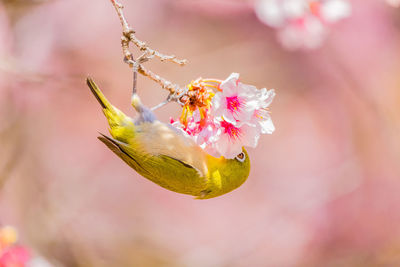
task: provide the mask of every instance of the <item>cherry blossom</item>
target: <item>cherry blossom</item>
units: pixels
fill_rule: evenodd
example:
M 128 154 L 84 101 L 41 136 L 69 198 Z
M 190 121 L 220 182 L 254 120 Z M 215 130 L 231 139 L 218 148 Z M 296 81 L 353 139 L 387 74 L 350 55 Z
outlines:
M 182 114 L 179 120 L 170 119 L 172 125 L 194 140 L 205 152 L 215 157 L 223 157 L 231 159 L 235 157 L 242 152 L 243 147 L 256 147 L 261 134 L 271 134 L 275 129 L 269 114 L 268 108 L 272 101 L 275 95 L 274 89 L 268 90 L 264 88 L 259 90 L 255 86 L 244 84 L 239 81 L 239 74 L 233 72 L 226 80 L 222 81 L 214 79 L 198 79 L 187 86 L 192 94 L 184 101 Z M 210 88 L 216 89 L 216 93 L 209 92 Z
M 218 151 L 215 145 L 219 137 L 221 130 L 219 123 L 215 122 L 214 120 L 210 120 L 207 124 L 199 133 L 195 138 L 196 143 L 204 150 L 209 154 L 215 157 L 219 157 L 222 155 Z
M 257 102 L 255 97 L 257 92 L 255 87 L 243 84 L 239 80 L 239 73 L 232 73 L 225 81 L 221 82 L 220 86 L 221 92 L 216 93 L 212 100 L 212 112 L 211 112 L 214 117 L 222 117 L 226 120 L 234 124 L 238 121 L 246 121 L 250 119 L 252 112 L 256 107 Z
M 278 38 L 284 47 L 291 50 L 300 49 L 312 49 L 320 46 L 328 33 L 328 26 L 351 15 L 351 5 L 345 0 L 257 0 L 255 7 L 256 15 L 260 20 L 269 26 L 278 29 Z
M 218 133 L 215 144 L 216 151 L 222 155 L 226 158 L 233 158 L 242 152 L 242 146 L 251 147 L 256 147 L 260 136 L 260 130 L 253 124 L 248 123 L 234 124 L 224 120 L 220 121 L 221 130 Z
M 211 99 L 213 98 L 214 94 L 212 90 L 213 85 L 211 85 L 203 81 L 204 80 L 200 78 L 194 81 L 193 81 L 187 86 L 188 90 L 187 95 L 180 100 L 184 103 L 181 117 L 180 118 L 181 123 L 187 126 L 188 119 L 193 116 L 194 111 L 198 111 L 200 116 L 200 122 L 202 125 L 207 118 L 211 103 Z

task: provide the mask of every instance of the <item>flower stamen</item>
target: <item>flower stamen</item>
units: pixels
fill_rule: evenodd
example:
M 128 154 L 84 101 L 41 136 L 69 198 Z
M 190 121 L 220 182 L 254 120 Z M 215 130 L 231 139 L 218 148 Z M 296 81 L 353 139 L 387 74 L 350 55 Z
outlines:
M 232 124 L 224 120 L 219 124 L 224 128 L 224 133 L 226 133 L 230 138 L 231 139 L 235 139 L 233 140 L 240 138 L 241 134 L 242 136 L 241 129 L 237 127 L 236 127 Z
M 222 80 L 216 79 L 203 79 L 203 82 L 210 83 L 215 83 L 219 84 L 223 81 Z
M 242 105 L 240 99 L 239 100 L 238 96 L 232 96 L 230 97 L 226 97 L 226 99 L 227 109 L 231 111 L 232 113 L 234 112 L 238 112 L 240 108 Z
M 187 84 L 188 91 L 187 95 L 186 95 L 180 99 L 183 104 L 183 110 L 182 114 L 180 118 L 180 122 L 186 127 L 188 126 L 188 120 L 193 117 L 193 112 L 199 110 L 201 117 L 200 126 L 204 125 L 208 115 L 208 111 L 211 105 L 211 100 L 215 94 L 211 88 L 213 87 L 216 88 L 215 85 L 205 83 L 202 78 L 198 78 L 197 80 L 193 81 L 188 85 Z

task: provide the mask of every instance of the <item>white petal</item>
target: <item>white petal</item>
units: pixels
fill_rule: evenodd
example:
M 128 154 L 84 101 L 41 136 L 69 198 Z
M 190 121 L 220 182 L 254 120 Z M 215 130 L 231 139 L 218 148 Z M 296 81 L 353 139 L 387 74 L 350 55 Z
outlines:
M 228 122 L 234 125 L 238 125 L 236 124 L 238 123 L 234 116 L 234 114 L 232 114 L 229 110 L 225 110 L 224 114 L 223 115 L 223 119 Z
M 242 135 L 240 139 L 241 140 L 242 146 L 256 147 L 260 136 L 260 131 L 257 127 L 246 124 L 241 127 Z
M 233 123 L 236 125 L 239 123 L 247 122 L 250 121 L 256 109 L 259 108 L 258 101 L 247 101 L 241 106 L 239 111 L 233 114 L 237 122 Z
M 350 16 L 351 14 L 351 6 L 347 1 L 343 0 L 329 0 L 331 1 L 327 1 L 322 5 L 321 10 L 321 14 L 323 19 L 327 22 L 332 23 L 337 22 L 337 21 Z
M 234 124 L 234 125 L 238 125 L 238 123 L 247 122 L 251 119 L 253 113 L 254 115 L 254 109 L 242 109 L 241 112 L 236 113 L 235 115 L 235 119 L 237 120 Z
M 259 89 L 256 95 L 257 95 L 257 98 L 261 99 L 263 101 L 265 99 L 268 92 L 269 91 L 265 88 L 260 88 L 262 89 Z
M 210 112 L 213 117 L 223 117 L 226 112 L 226 100 L 224 96 L 223 96 L 221 92 L 219 92 L 213 97 L 212 101 L 211 108 Z
M 253 97 L 258 94 L 256 93 L 259 91 L 256 86 L 241 83 L 240 81 L 238 85 L 239 89 L 238 92 L 239 96 Z
M 223 96 L 221 92 L 217 92 L 219 93 L 216 93 L 212 99 L 212 109 L 215 110 L 219 109 L 222 105 L 222 100 Z
M 223 134 L 216 144 L 216 149 L 220 154 L 226 158 L 231 159 L 235 157 L 240 153 L 242 152 L 242 147 L 240 143 L 241 142 L 232 142 L 232 140 L 227 135 Z
M 224 136 L 221 136 L 219 140 L 215 143 L 215 147 L 217 151 L 217 152 L 226 157 L 226 155 L 230 145 L 229 140 L 227 136 L 223 135 Z
M 269 106 L 272 102 L 276 94 L 275 93 L 274 89 L 267 90 L 266 88 L 261 88 L 263 89 L 260 89 L 258 94 L 257 95 L 258 100 L 260 101 L 260 105 L 259 108 L 265 108 Z
M 245 106 L 246 111 L 251 113 L 251 117 L 253 115 L 255 110 L 261 108 L 260 101 L 258 99 L 254 98 L 254 99 L 248 101 L 246 107 Z
M 224 156 L 224 157 L 228 159 L 232 159 L 236 157 L 236 156 L 242 152 L 242 145 L 238 142 L 235 143 L 230 145 L 229 149 Z
M 268 119 L 259 120 L 259 124 L 261 128 L 261 133 L 264 134 L 271 134 L 275 131 L 275 127 L 274 126 L 271 118 L 266 118 Z
M 237 73 L 232 73 L 227 79 L 222 82 L 221 81 L 220 87 L 223 91 L 223 95 L 226 96 L 230 96 L 237 93 L 237 82 L 239 78 L 239 74 Z
M 214 144 L 206 144 L 208 145 L 201 146 L 204 151 L 214 157 L 215 157 L 219 158 L 221 155 L 222 154 L 218 153 Z

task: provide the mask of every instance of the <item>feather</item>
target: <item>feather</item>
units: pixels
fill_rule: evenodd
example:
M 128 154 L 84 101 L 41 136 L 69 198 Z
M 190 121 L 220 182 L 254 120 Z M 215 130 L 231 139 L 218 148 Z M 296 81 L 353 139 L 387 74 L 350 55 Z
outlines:
M 171 126 L 159 121 L 155 121 L 152 123 L 143 123 L 136 126 L 135 137 L 135 142 L 146 152 L 153 155 L 165 155 L 185 163 L 198 170 L 200 176 L 205 177 L 208 172 L 206 161 L 206 155 L 202 149 L 195 143 L 193 139 L 177 129 L 176 129 Z
M 203 177 L 199 176 L 199 171 L 191 165 L 166 155 L 149 155 L 144 156 L 140 153 L 136 151 L 126 144 L 102 134 L 97 138 L 101 141 L 111 150 L 130 166 L 135 169 L 138 173 L 163 187 L 173 191 L 194 195 L 199 195 L 207 185 L 207 181 Z
M 101 141 L 111 150 L 118 156 L 123 160 L 130 166 L 140 173 L 146 173 L 150 175 L 139 163 L 139 162 L 132 157 L 122 149 L 121 144 L 120 142 L 105 135 L 101 133 L 100 134 L 102 135 L 97 138 Z

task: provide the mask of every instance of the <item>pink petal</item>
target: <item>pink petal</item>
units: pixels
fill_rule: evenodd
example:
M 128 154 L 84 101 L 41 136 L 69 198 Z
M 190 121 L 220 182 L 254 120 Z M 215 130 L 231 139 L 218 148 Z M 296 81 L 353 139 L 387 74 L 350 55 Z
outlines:
M 225 96 L 229 96 L 233 95 L 237 93 L 237 91 L 239 75 L 238 73 L 232 73 L 229 77 L 220 84 L 220 87 L 223 91 L 223 95 Z
M 252 97 L 256 95 L 259 90 L 255 86 L 251 85 L 243 84 L 244 83 L 239 83 L 239 93 L 242 95 L 246 95 Z
M 259 99 L 260 103 L 260 108 L 265 108 L 269 106 L 272 102 L 276 94 L 275 93 L 274 89 L 267 90 L 266 88 L 261 88 L 257 94 L 257 98 Z
M 212 108 L 213 110 L 217 110 L 221 108 L 222 106 L 222 102 L 223 96 L 222 92 L 217 92 L 219 93 L 216 93 L 212 99 Z
M 231 112 L 225 111 L 223 114 L 223 120 L 224 120 L 232 124 L 236 125 L 237 123 L 237 121 L 234 116 Z
M 217 158 L 221 157 L 221 154 L 217 151 L 215 146 L 213 145 L 209 144 L 203 147 L 202 145 L 202 149 L 207 153 L 212 156 Z
M 232 142 L 228 135 L 222 134 L 220 138 L 216 144 L 216 149 L 220 154 L 226 158 L 231 159 L 235 157 L 242 152 L 242 145 L 238 142 Z
M 254 114 L 255 108 L 251 107 L 253 106 L 249 106 L 245 105 L 247 106 L 243 107 L 241 111 L 234 114 L 234 116 L 237 121 L 236 120 L 233 124 L 237 125 L 239 123 L 247 122 L 251 119 L 253 114 Z
M 260 136 L 260 131 L 257 127 L 246 124 L 244 124 L 241 128 L 242 133 L 242 137 L 240 139 L 242 146 L 256 147 Z

